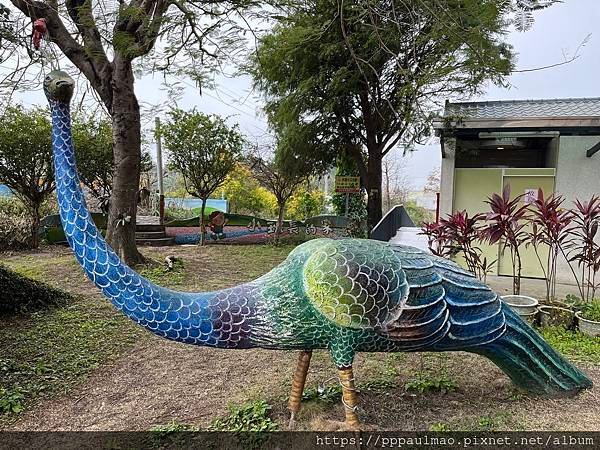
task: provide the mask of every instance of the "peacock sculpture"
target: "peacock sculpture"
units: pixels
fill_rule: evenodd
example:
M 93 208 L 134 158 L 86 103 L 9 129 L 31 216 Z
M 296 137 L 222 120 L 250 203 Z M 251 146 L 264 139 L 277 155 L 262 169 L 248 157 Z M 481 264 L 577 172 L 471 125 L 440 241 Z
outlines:
M 44 87 L 52 111 L 52 137 L 57 193 L 63 227 L 69 244 L 88 277 L 120 311 L 143 327 L 164 338 L 185 343 L 229 349 L 265 348 L 270 349 L 298 349 L 300 353 L 293 380 L 289 404 L 292 424 L 299 409 L 312 349 L 327 349 L 338 370 L 347 425 L 351 428 L 359 427 L 356 393 L 352 367 L 356 352 L 465 351 L 482 355 L 493 361 L 519 386 L 532 393 L 549 395 L 572 394 L 593 384 L 586 376 L 555 351 L 487 286 L 452 262 L 410 247 L 363 239 L 314 239 L 296 247 L 282 264 L 254 281 L 220 291 L 198 293 L 178 292 L 155 285 L 124 264 L 102 238 L 87 209 L 77 173 L 72 138 L 69 106 L 74 86 L 73 80 L 63 71 L 53 71 L 45 78 Z

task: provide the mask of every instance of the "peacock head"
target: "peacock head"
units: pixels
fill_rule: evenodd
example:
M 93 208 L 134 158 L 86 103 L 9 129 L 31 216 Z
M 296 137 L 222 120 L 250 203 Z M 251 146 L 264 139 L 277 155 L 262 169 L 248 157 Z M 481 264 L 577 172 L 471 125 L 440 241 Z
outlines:
M 74 81 L 66 72 L 59 70 L 53 70 L 44 78 L 44 92 L 49 101 L 53 101 L 68 104 L 72 97 L 74 89 Z

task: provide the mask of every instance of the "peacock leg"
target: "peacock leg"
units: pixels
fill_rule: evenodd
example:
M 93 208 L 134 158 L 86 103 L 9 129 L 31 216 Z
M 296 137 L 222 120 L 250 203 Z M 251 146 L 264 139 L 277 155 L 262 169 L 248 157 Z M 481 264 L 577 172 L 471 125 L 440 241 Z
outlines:
M 301 401 L 312 354 L 312 350 L 300 352 L 296 368 L 294 373 L 288 407 L 291 413 L 289 425 L 290 430 L 294 428 L 295 420 L 296 415 L 300 409 L 301 405 Z
M 350 428 L 358 428 L 360 424 L 357 413 L 356 413 L 358 402 L 353 373 L 352 366 L 338 369 L 339 378 L 342 389 L 342 400 L 345 410 L 345 415 L 346 425 Z

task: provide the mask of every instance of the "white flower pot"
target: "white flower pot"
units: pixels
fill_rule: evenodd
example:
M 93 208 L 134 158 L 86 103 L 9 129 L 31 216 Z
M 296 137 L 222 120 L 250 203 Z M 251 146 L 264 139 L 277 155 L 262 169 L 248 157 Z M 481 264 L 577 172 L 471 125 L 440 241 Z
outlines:
M 536 299 L 528 296 L 522 295 L 506 295 L 501 297 L 503 302 L 509 306 L 520 316 L 525 316 L 529 317 L 533 314 L 537 313 L 537 308 L 540 302 Z
M 574 315 L 577 317 L 579 330 L 583 333 L 593 337 L 600 337 L 600 322 L 587 319 L 581 317 L 581 312 L 578 312 Z

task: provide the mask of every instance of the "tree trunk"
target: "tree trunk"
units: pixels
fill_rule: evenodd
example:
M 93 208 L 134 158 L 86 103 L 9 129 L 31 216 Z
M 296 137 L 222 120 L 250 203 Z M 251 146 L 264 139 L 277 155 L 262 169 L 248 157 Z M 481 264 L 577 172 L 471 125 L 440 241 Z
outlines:
M 32 206 L 31 217 L 32 222 L 31 223 L 31 239 L 30 244 L 31 248 L 35 249 L 39 247 L 39 234 L 40 222 L 41 222 L 39 210 L 39 205 Z
M 391 208 L 390 184 L 390 175 L 389 173 L 390 169 L 389 164 L 389 160 L 387 160 L 384 164 L 385 189 L 386 201 L 386 211 L 389 211 Z
M 278 202 L 279 209 L 278 210 L 278 216 L 275 234 L 275 239 L 278 240 L 281 234 L 285 208 L 285 202 Z
M 369 157 L 367 171 L 367 177 L 365 181 L 368 197 L 367 209 L 368 213 L 368 227 L 370 231 L 382 218 L 382 197 L 381 193 L 382 183 L 382 158 L 379 151 L 369 151 Z
M 106 239 L 109 244 L 124 262 L 129 265 L 135 265 L 146 261 L 138 251 L 135 238 L 137 204 L 136 200 L 139 187 L 141 152 L 140 131 L 140 114 L 139 105 L 134 92 L 134 77 L 130 61 L 117 53 L 114 60 L 114 70 L 112 78 L 112 84 L 113 98 L 111 111 L 113 134 L 113 151 L 115 166 L 111 199 L 109 206 L 108 226 Z
M 204 221 L 205 207 L 206 203 L 206 199 L 202 197 L 202 203 L 200 215 L 200 238 L 199 243 L 202 247 L 204 244 L 205 226 Z

